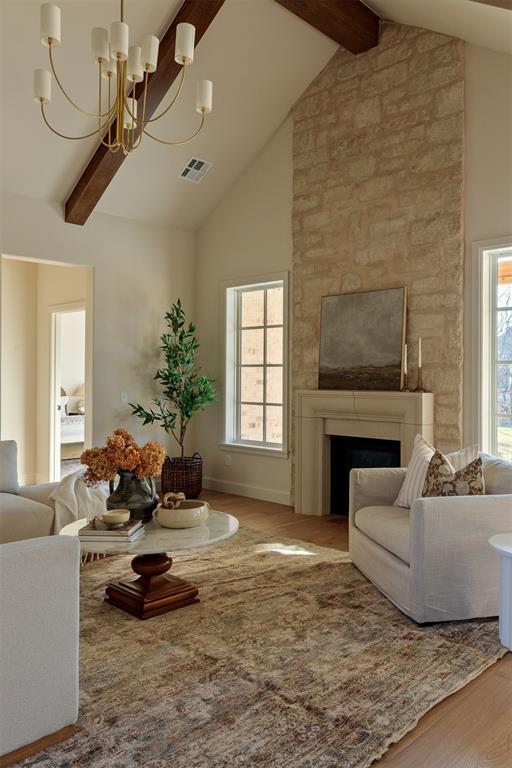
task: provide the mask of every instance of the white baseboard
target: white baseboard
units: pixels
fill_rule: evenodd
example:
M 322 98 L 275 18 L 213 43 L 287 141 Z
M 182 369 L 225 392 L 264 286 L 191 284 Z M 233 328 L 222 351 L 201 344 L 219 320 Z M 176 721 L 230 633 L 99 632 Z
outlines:
M 251 485 L 209 477 L 203 477 L 203 487 L 206 489 L 238 495 L 291 506 L 291 498 L 290 494 L 286 492 L 260 486 Z

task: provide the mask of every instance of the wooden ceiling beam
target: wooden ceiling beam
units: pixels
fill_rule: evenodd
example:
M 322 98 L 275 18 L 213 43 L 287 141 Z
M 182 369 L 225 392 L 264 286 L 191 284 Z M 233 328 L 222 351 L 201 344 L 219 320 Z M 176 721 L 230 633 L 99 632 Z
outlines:
M 223 0 L 184 0 L 183 4 L 159 43 L 158 69 L 148 77 L 146 116 L 151 117 L 166 94 L 181 69 L 181 65 L 177 64 L 174 59 L 174 50 L 177 24 L 184 22 L 192 24 L 196 27 L 195 43 L 198 44 L 225 1 Z M 121 151 L 113 153 L 100 143 L 65 203 L 65 222 L 84 225 L 118 170 L 126 158 Z M 141 82 L 136 89 L 136 98 L 140 97 L 144 86 Z M 115 123 L 112 131 L 115 136 Z
M 360 0 L 275 0 L 280 4 L 354 54 L 362 53 L 378 45 L 380 29 L 380 17 Z

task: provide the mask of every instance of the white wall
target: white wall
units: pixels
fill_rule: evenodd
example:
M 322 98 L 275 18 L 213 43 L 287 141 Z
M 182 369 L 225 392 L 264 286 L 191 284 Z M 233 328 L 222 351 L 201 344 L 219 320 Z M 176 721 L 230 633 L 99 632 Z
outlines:
M 78 387 L 84 384 L 85 378 L 85 309 L 74 312 L 63 312 L 60 318 L 60 361 L 61 385 L 68 395 L 73 395 Z
M 473 243 L 512 237 L 512 56 L 466 43 L 465 120 L 466 159 L 465 172 L 465 256 L 466 264 L 465 299 L 465 395 L 464 399 L 465 421 L 465 443 L 477 441 L 477 422 L 476 401 L 478 372 L 475 351 L 475 336 L 471 322 L 473 313 L 476 309 L 472 292 L 475 275 L 472 265 Z
M 182 231 L 94 213 L 85 227 L 64 224 L 60 205 L 3 192 L 1 199 L 1 252 L 5 254 L 94 267 L 93 406 L 93 442 L 100 445 L 107 434 L 120 424 L 129 427 L 140 440 L 157 439 L 166 444 L 165 433 L 157 427 L 142 427 L 141 422 L 130 415 L 130 410 L 121 400 L 121 391 L 127 391 L 129 400 L 147 402 L 155 391 L 152 378 L 158 362 L 157 348 L 164 313 L 177 297 L 181 298 L 190 316 L 194 317 L 194 235 Z
M 36 430 L 37 408 L 37 264 L 13 260 L 2 260 L 1 323 L 1 439 L 15 439 L 18 445 L 18 475 L 20 484 L 36 482 Z
M 224 281 L 290 270 L 292 251 L 291 222 L 292 163 L 292 120 L 288 117 L 197 233 L 196 315 L 201 346 L 200 357 L 205 373 L 217 381 L 220 402 L 222 384 L 223 348 L 223 326 L 222 287 Z M 226 452 L 218 447 L 222 440 L 221 405 L 218 401 L 198 417 L 195 427 L 195 440 L 205 460 L 205 487 L 290 504 L 290 459 L 240 453 L 230 449 L 231 467 L 225 464 Z

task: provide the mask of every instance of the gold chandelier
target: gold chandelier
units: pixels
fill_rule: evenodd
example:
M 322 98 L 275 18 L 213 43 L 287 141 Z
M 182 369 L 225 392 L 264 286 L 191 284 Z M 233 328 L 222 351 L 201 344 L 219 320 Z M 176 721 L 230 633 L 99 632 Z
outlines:
M 141 46 L 129 45 L 129 27 L 124 20 L 124 0 L 120 1 L 120 20 L 112 23 L 110 29 L 110 41 L 107 29 L 96 27 L 91 30 L 91 48 L 93 60 L 98 66 L 98 112 L 90 112 L 80 107 L 66 92 L 56 71 L 53 56 L 53 49 L 61 44 L 61 12 L 58 6 L 48 3 L 41 6 L 41 43 L 48 48 L 51 71 L 37 68 L 34 73 L 34 99 L 40 106 L 43 119 L 50 130 L 61 138 L 72 140 L 87 139 L 97 134 L 100 142 L 112 152 L 122 151 L 126 156 L 140 145 L 144 135 L 160 143 L 173 146 L 188 143 L 196 137 L 204 125 L 205 117 L 212 110 L 212 81 L 205 80 L 197 82 L 196 110 L 201 116 L 200 125 L 191 136 L 182 140 L 168 141 L 155 136 L 147 130 L 147 126 L 163 117 L 175 104 L 183 88 L 186 67 L 192 63 L 194 54 L 195 27 L 187 23 L 179 23 L 176 28 L 175 61 L 182 67 L 177 90 L 167 107 L 155 117 L 146 118 L 148 76 L 157 69 L 159 39 L 153 35 L 146 35 Z M 61 91 L 72 106 L 82 113 L 97 120 L 97 126 L 94 131 L 80 136 L 68 136 L 56 130 L 48 121 L 44 106 L 51 102 L 51 72 Z M 143 82 L 140 115 L 135 95 L 135 85 Z M 102 89 L 102 80 L 108 80 L 108 86 Z

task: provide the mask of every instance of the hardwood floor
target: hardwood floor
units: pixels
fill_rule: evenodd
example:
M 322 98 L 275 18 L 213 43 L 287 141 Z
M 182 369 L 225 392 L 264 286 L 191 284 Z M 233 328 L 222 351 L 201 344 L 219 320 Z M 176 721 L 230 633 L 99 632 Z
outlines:
M 41 751 L 68 739 L 80 729 L 76 725 L 71 725 L 63 728 L 58 731 L 0 757 L 0 768 L 7 768 L 28 758 L 39 753 Z
M 412 731 L 390 749 L 374 766 L 385 768 L 512 768 L 512 654 L 508 654 L 476 679 L 429 711 Z M 307 542 L 348 551 L 348 533 L 346 519 L 331 516 L 315 517 L 296 515 L 290 507 L 206 490 L 203 495 L 213 507 L 234 514 L 244 526 L 266 533 L 285 537 L 302 539 Z

